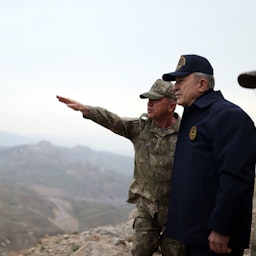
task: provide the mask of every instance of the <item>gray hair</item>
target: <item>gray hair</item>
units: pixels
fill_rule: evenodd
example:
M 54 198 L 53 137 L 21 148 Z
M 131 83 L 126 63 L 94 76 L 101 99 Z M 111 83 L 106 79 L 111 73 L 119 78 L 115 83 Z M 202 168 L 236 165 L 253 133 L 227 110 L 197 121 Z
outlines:
M 204 73 L 198 72 L 193 73 L 195 74 L 195 78 L 198 79 L 203 78 L 207 80 L 208 84 L 208 89 L 213 89 L 215 85 L 215 82 L 214 77 L 215 76 Z

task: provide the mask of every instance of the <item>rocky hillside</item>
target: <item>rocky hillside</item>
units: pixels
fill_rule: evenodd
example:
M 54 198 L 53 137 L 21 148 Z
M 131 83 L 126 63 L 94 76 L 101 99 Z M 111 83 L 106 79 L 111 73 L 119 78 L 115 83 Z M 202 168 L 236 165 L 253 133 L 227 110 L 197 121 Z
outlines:
M 12 252 L 6 255 L 9 256 L 100 256 L 131 256 L 130 252 L 132 245 L 132 233 L 133 235 L 132 225 L 134 218 L 135 210 L 133 210 L 129 217 L 128 221 L 114 226 L 109 225 L 107 226 L 102 226 L 77 234 L 67 234 L 49 237 L 44 237 L 35 247 L 25 250 L 17 252 Z M 243 256 L 250 256 L 250 251 L 246 250 Z M 160 251 L 154 254 L 153 256 L 159 256 L 161 255 Z
M 130 252 L 132 244 L 132 233 L 133 235 L 132 225 L 136 211 L 135 209 L 131 211 L 127 222 L 115 225 L 100 226 L 78 234 L 67 234 L 49 237 L 49 236 L 44 237 L 36 246 L 29 249 L 17 252 L 11 252 L 5 256 L 100 256 L 131 256 Z M 254 194 L 254 207 L 253 211 L 254 221 L 256 214 L 256 197 Z M 244 256 L 250 256 L 250 249 L 244 251 Z M 160 256 L 161 252 L 156 252 L 153 256 Z M 252 232 L 253 234 L 253 227 Z
M 132 233 L 133 235 L 132 225 L 134 218 L 135 210 L 133 210 L 130 215 L 128 221 L 114 226 L 109 225 L 107 226 L 102 226 L 77 234 L 67 234 L 49 237 L 44 237 L 35 247 L 22 251 L 9 253 L 8 256 L 100 256 L 98 255 L 107 256 L 131 256 L 130 252 L 132 245 Z M 153 256 L 161 255 L 160 252 L 156 252 Z
M 6 255 L 10 256 L 61 256 L 85 256 L 100 256 L 98 255 L 107 256 L 128 256 L 131 248 L 132 242 L 132 228 L 133 216 L 130 216 L 128 221 L 118 225 L 112 226 L 102 226 L 77 234 L 67 234 L 49 237 L 45 237 L 34 247 L 26 250 L 10 253 Z

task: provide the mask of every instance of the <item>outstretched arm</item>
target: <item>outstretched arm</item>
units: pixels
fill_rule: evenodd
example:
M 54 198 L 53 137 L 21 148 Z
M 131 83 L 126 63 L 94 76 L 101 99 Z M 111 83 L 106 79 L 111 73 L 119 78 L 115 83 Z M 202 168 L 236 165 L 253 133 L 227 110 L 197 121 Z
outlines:
M 119 135 L 131 140 L 133 138 L 139 135 L 139 118 L 127 118 L 129 117 L 124 118 L 120 117 L 116 114 L 111 112 L 104 108 L 85 105 L 78 102 L 74 100 L 56 95 L 58 100 L 74 110 L 82 112 L 84 118 L 88 119 L 106 128 Z
M 76 111 L 78 111 L 82 112 L 85 116 L 87 115 L 89 110 L 89 106 L 83 104 L 71 99 L 60 96 L 56 95 L 58 96 L 56 96 L 59 101 L 66 104 L 69 107 Z

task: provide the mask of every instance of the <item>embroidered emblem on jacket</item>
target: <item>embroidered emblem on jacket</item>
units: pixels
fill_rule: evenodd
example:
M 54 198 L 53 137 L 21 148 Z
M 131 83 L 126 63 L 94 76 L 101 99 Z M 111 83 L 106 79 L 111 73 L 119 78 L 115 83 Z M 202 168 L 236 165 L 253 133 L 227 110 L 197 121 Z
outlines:
M 196 126 L 192 126 L 190 130 L 189 135 L 190 140 L 195 140 L 197 133 L 197 127 Z

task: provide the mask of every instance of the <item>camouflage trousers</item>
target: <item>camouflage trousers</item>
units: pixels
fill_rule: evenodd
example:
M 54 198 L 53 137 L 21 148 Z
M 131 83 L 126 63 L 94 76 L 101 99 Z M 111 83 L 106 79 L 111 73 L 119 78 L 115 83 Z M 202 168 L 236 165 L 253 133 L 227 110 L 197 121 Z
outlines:
M 133 256 L 151 256 L 160 249 L 162 256 L 185 256 L 185 249 L 183 244 L 177 241 L 163 236 L 163 234 L 165 227 L 161 223 L 166 223 L 166 216 L 164 222 L 161 222 L 158 217 L 158 214 L 156 213 L 153 219 L 150 213 L 146 209 L 142 207 L 138 207 L 138 212 L 133 225 L 134 232 L 133 243 L 133 247 L 131 251 Z

